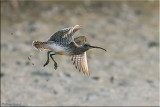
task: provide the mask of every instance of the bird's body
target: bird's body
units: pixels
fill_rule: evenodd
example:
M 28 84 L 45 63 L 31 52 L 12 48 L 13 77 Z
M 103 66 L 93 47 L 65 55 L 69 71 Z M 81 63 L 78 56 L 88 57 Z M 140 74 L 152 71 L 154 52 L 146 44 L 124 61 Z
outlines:
M 33 41 L 33 46 L 39 50 L 49 50 L 47 55 L 48 57 L 46 58 L 48 58 L 45 64 L 43 65 L 46 66 L 49 62 L 49 53 L 50 55 L 50 56 L 55 63 L 55 69 L 57 68 L 57 64 L 52 56 L 57 54 L 62 55 L 72 56 L 72 60 L 74 65 L 75 63 L 75 67 L 79 69 L 80 72 L 81 70 L 88 75 L 89 75 L 87 60 L 86 51 L 91 48 L 99 48 L 104 50 L 106 50 L 100 47 L 92 46 L 86 43 L 86 37 L 84 36 L 80 36 L 76 38 L 73 38 L 73 34 L 82 27 L 78 25 L 75 25 L 77 26 L 61 29 L 63 30 L 58 31 L 51 36 L 48 40 L 49 41 L 44 42 L 38 41 Z M 52 52 L 55 54 L 50 54 Z

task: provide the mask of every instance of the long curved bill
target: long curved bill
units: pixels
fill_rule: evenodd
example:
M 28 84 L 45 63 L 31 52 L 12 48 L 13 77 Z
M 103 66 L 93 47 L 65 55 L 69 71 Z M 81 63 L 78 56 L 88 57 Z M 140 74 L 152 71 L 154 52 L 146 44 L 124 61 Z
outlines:
M 106 49 L 96 46 L 89 46 L 92 48 L 96 48 L 101 49 L 105 51 L 106 51 Z

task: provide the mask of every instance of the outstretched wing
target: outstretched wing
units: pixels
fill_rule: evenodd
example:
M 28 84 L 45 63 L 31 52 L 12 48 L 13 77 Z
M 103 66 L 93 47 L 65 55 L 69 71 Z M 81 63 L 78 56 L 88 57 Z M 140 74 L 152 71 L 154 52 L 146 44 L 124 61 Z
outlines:
M 72 37 L 75 32 L 81 28 L 81 26 L 77 25 L 76 25 L 73 27 L 65 28 L 61 30 L 58 31 L 51 36 L 48 41 L 53 41 L 60 44 L 68 44 L 72 42 L 73 40 L 73 38 Z
M 84 53 L 83 53 L 79 55 L 74 55 L 72 56 L 73 66 L 74 64 L 77 70 L 78 67 L 79 71 L 79 72 L 83 71 L 83 73 L 89 76 L 90 74 L 88 70 L 87 58 L 86 53 L 85 51 Z

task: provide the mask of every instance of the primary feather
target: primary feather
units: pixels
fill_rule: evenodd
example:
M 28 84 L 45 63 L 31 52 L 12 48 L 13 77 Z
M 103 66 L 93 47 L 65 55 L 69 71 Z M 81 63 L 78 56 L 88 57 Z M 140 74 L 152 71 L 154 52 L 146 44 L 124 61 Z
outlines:
M 88 66 L 87 59 L 86 52 L 83 53 L 79 55 L 73 55 L 72 57 L 73 65 L 75 65 L 76 69 L 79 69 L 79 72 L 83 71 L 83 73 L 89 76 L 90 74 L 88 70 Z

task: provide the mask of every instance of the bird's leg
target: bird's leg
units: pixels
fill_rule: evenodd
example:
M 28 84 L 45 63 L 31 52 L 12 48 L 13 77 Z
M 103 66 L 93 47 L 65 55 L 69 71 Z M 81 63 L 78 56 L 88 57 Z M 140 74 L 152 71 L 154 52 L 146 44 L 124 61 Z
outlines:
M 43 66 L 45 67 L 49 62 L 49 54 L 53 51 L 48 51 L 47 54 L 47 60 L 45 64 Z
M 50 56 L 54 62 L 54 67 L 55 71 L 57 68 L 57 64 L 53 57 L 53 55 L 56 55 L 54 54 L 50 54 Z

